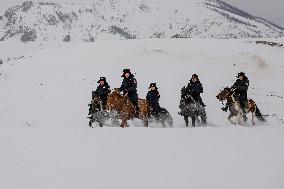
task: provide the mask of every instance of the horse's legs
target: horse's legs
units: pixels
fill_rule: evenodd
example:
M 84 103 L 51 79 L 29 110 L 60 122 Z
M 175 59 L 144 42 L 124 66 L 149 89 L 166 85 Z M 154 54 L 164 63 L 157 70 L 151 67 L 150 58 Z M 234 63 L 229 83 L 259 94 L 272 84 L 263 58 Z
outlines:
M 111 119 L 112 125 L 117 126 L 119 125 L 118 116 L 116 112 L 114 111 L 110 111 L 109 115 Z
M 173 120 L 171 116 L 169 115 L 168 119 L 167 120 L 168 125 L 171 127 L 173 126 Z
M 231 112 L 228 118 L 229 122 L 232 124 L 236 125 L 236 124 L 232 119 L 232 117 L 234 117 L 232 113 Z
M 122 121 L 120 126 L 123 128 L 125 128 L 127 126 L 127 122 L 126 118 L 122 118 Z
M 112 125 L 118 126 L 119 125 L 119 121 L 117 117 L 115 117 L 111 118 L 112 121 Z
M 196 119 L 195 117 L 192 117 L 192 126 L 195 127 L 195 123 Z
M 197 125 L 200 126 L 201 124 L 201 122 L 199 118 L 198 117 L 197 115 L 195 119 L 196 121 L 197 119 Z
M 90 119 L 89 123 L 89 127 L 92 127 L 92 121 Z
M 161 122 L 163 127 L 166 127 L 165 120 L 162 120 Z
M 144 127 L 149 127 L 149 123 L 147 118 L 145 118 L 143 119 Z
M 185 124 L 186 122 L 186 127 L 188 127 L 189 121 L 187 116 L 184 116 Z
M 252 125 L 255 125 L 256 124 L 255 120 L 256 116 L 255 110 L 253 113 L 252 111 Z
M 166 125 L 166 122 L 168 118 L 167 115 L 168 117 L 168 113 L 165 112 L 167 111 L 161 111 L 161 113 L 160 111 L 156 117 L 159 122 L 161 122 L 163 128 L 164 127 L 165 129 Z
M 247 122 L 247 118 L 248 119 L 245 113 L 244 112 L 242 117 L 244 122 Z
M 206 116 L 201 116 L 201 123 L 202 125 L 206 125 L 207 124 L 206 120 Z
M 244 114 L 242 113 L 238 113 L 237 118 L 239 126 L 240 125 L 245 125 L 243 124 L 244 122 Z

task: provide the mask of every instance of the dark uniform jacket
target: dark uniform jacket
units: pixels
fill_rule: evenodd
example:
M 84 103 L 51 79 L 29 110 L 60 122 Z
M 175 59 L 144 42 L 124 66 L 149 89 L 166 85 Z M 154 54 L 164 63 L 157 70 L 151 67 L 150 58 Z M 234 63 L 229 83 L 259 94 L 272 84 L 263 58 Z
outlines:
M 133 104 L 135 106 L 137 106 L 138 101 L 137 86 L 137 82 L 133 75 L 131 74 L 127 79 L 126 76 L 123 80 L 122 84 L 120 88 L 120 91 L 122 91 L 124 95 L 127 94 L 130 100 Z
M 185 90 L 186 90 L 186 92 L 190 94 L 194 99 L 195 101 L 199 102 L 203 105 L 205 104 L 203 103 L 200 94 L 203 93 L 203 88 L 201 83 L 199 82 L 201 81 L 196 81 L 195 83 L 191 81 L 190 82 L 187 86 Z
M 239 101 L 241 106 L 244 107 L 245 105 L 246 100 L 247 102 L 247 92 L 249 85 L 249 81 L 247 77 L 246 78 L 245 76 L 243 80 L 237 79 L 232 88 L 235 89 L 235 93 L 234 93 L 235 98 Z
M 158 91 L 159 90 L 150 90 L 147 94 L 146 99 L 151 107 L 152 107 L 154 115 L 155 113 L 157 114 L 160 110 L 161 108 L 159 104 L 160 95 Z
M 159 94 L 158 90 L 150 90 L 147 94 L 146 99 L 151 106 L 159 105 L 160 94 Z
M 103 107 L 104 107 L 106 106 L 108 94 L 110 93 L 110 87 L 106 81 L 104 85 L 99 85 L 96 90 L 96 91 L 100 97 L 100 99 L 101 99 L 103 103 Z

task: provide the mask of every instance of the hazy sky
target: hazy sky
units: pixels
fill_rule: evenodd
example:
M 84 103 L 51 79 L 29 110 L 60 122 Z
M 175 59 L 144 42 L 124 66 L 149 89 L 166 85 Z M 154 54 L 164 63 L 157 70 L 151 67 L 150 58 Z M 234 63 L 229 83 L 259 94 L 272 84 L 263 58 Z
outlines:
M 230 4 L 247 12 L 255 16 L 259 16 L 269 20 L 275 23 L 284 27 L 284 0 L 222 0 Z
M 275 23 L 284 27 L 284 0 L 222 0 L 255 16 L 259 16 L 269 20 Z M 25 0 L 0 0 L 0 10 L 12 4 L 18 3 L 23 1 Z M 90 2 L 92 0 L 71 0 L 74 1 L 86 1 Z M 49 0 L 52 1 L 69 1 L 67 0 Z M 32 0 L 35 1 L 50 1 L 48 0 Z

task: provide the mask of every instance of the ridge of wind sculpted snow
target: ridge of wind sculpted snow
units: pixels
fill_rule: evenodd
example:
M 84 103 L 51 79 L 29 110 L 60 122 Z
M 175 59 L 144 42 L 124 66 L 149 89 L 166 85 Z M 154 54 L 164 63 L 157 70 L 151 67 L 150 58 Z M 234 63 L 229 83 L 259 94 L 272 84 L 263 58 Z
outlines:
M 0 39 L 5 40 L 15 38 L 25 42 L 38 40 L 42 42 L 51 40 L 60 41 L 85 41 L 92 42 L 96 40 L 117 39 L 150 38 L 169 38 L 173 37 L 180 38 L 233 38 L 278 37 L 283 35 L 283 28 L 278 26 L 263 19 L 254 17 L 221 1 L 202 0 L 154 1 L 119 0 L 105 1 L 101 0 L 91 3 L 70 3 L 37 2 L 27 1 L 22 4 L 3 11 L 0 21 Z

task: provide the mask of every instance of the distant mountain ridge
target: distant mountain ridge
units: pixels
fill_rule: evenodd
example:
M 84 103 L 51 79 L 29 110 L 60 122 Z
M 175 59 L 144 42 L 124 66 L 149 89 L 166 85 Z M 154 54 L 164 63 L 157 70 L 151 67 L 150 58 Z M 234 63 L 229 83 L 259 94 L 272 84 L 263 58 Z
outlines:
M 253 16 L 222 1 L 218 0 L 178 0 L 174 1 L 158 0 L 154 1 L 148 0 L 98 0 L 90 4 L 76 3 L 65 3 L 43 2 L 36 3 L 31 1 L 27 1 L 20 5 L 15 6 L 8 9 L 0 16 L 0 40 L 4 41 L 12 38 L 16 38 L 24 42 L 31 41 L 81 41 L 92 42 L 97 40 L 116 39 L 153 38 L 215 38 L 219 39 L 238 38 L 248 38 L 279 37 L 284 35 L 284 28 L 262 18 Z

